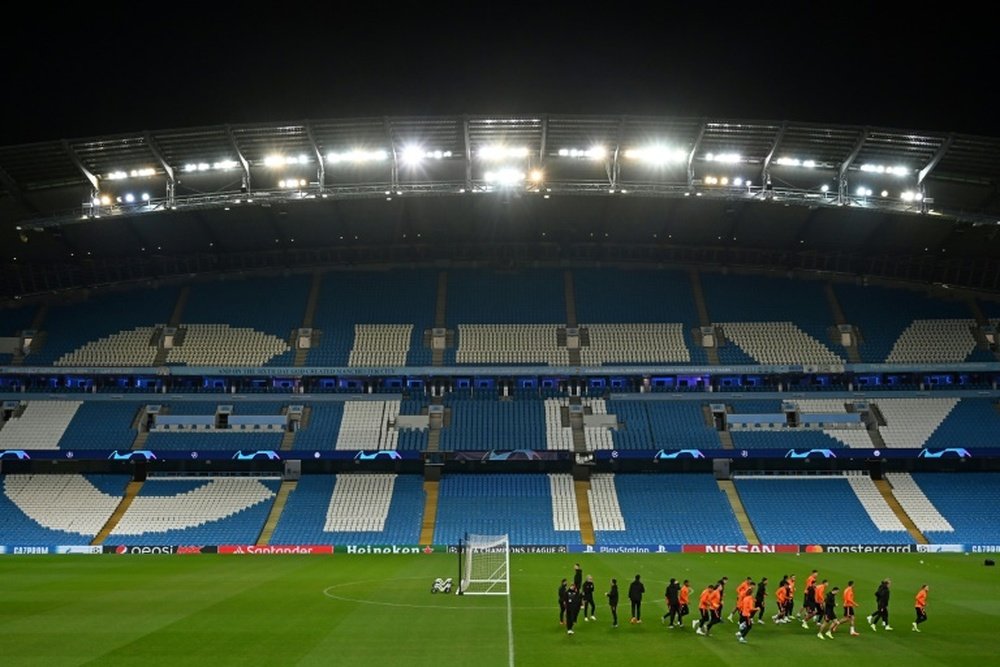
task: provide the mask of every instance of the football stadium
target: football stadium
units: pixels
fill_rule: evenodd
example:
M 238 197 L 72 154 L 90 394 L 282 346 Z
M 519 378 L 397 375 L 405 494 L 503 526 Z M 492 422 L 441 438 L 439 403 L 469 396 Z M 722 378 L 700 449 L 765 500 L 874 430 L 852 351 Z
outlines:
M 965 134 L 775 120 L 596 115 L 516 114 L 351 118 L 192 127 L 0 146 L 0 660 L 4 665 L 215 664 L 600 665 L 675 660 L 705 664 L 978 665 L 986 662 L 1000 613 L 994 557 L 1000 549 L 1000 139 Z M 641 609 L 630 605 L 638 578 L 645 585 Z M 685 581 L 687 604 L 664 589 Z M 723 577 L 718 607 L 703 604 Z

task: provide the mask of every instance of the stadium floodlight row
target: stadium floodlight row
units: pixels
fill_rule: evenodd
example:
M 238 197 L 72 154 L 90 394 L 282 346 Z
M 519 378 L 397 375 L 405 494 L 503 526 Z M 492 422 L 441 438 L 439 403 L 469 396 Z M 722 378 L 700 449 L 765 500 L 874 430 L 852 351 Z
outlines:
M 40 225 L 187 207 L 217 207 L 265 198 L 269 201 L 478 193 L 508 188 L 545 197 L 555 194 L 594 194 L 777 200 L 812 206 L 848 206 L 920 214 L 938 214 L 981 222 L 991 213 L 988 194 L 1000 174 L 1000 139 L 945 133 L 776 121 L 625 116 L 537 115 L 511 116 L 383 117 L 189 128 L 0 147 L 0 193 L 21 212 L 14 218 Z M 70 212 L 65 207 L 74 198 L 83 205 Z

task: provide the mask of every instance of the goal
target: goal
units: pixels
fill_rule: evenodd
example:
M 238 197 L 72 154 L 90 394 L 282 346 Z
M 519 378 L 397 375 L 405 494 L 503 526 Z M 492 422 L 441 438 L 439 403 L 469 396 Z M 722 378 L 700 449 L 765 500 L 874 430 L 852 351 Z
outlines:
M 472 595 L 509 595 L 510 590 L 509 575 L 509 556 L 510 552 L 508 535 L 485 535 L 467 534 L 458 547 L 460 582 L 457 593 Z

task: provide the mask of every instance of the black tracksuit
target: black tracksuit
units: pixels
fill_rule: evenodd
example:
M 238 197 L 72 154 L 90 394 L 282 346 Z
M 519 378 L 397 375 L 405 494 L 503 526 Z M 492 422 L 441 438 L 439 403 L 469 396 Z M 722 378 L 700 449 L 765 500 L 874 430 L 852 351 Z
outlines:
M 645 587 L 640 580 L 636 579 L 630 585 L 628 594 L 631 605 L 631 617 L 638 621 L 641 620 L 641 605 L 642 597 L 645 591 Z
M 673 625 L 680 620 L 680 610 L 679 597 L 680 585 L 675 581 L 667 585 L 665 592 L 665 596 L 668 608 L 667 613 L 663 614 L 663 619 L 669 618 L 670 625 Z
M 560 611 L 560 623 L 564 622 L 566 611 L 566 606 L 568 589 L 566 584 L 562 583 L 558 590 L 558 596 Z
M 593 581 L 585 581 L 582 589 L 583 609 L 584 617 L 595 615 L 596 608 L 593 596 L 595 587 Z
M 570 589 L 567 594 L 566 613 L 566 626 L 568 631 L 573 629 L 580 611 L 582 602 L 580 593 L 574 589 Z
M 606 593 L 610 610 L 612 615 L 613 625 L 617 626 L 618 622 L 617 613 L 617 607 L 619 600 L 619 592 L 617 583 L 611 585 L 610 590 Z

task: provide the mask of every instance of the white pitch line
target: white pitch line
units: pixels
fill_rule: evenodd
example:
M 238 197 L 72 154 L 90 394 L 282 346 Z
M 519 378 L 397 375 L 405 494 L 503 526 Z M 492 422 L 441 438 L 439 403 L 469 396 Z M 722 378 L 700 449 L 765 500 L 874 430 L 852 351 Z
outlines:
M 512 606 L 508 580 L 507 607 L 507 619 L 508 641 L 508 649 L 509 659 L 508 663 L 509 667 L 514 667 L 515 663 L 514 650 L 514 645 L 512 623 Z

